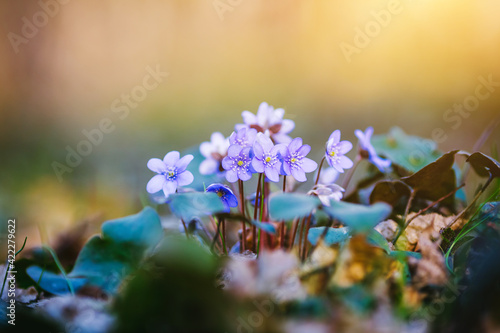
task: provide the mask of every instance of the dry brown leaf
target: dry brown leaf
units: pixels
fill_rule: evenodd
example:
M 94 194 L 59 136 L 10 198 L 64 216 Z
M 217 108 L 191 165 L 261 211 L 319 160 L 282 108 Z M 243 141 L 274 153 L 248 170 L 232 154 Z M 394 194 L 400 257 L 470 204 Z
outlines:
M 435 237 L 436 230 L 431 226 L 423 231 L 418 240 L 418 247 L 422 255 L 422 259 L 416 264 L 416 273 L 414 277 L 414 282 L 416 287 L 422 287 L 428 285 L 442 285 L 446 283 L 448 279 L 444 256 L 439 246 L 441 239 L 438 233 L 438 237 Z
M 349 287 L 354 284 L 362 282 L 369 273 L 372 276 L 385 276 L 389 270 L 393 260 L 386 255 L 385 251 L 380 248 L 371 245 L 367 243 L 364 236 L 359 235 L 353 237 L 349 243 L 348 247 L 341 252 L 338 261 L 336 270 L 330 281 L 331 284 L 341 287 Z

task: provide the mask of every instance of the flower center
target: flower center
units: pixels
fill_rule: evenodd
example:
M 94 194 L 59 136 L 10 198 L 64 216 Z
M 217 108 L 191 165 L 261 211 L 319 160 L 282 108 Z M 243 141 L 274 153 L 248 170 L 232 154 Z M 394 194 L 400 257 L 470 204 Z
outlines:
M 219 197 L 223 197 L 224 195 L 223 191 L 218 191 L 216 192 Z
M 271 157 L 269 156 L 265 158 L 265 160 L 268 164 L 271 160 Z
M 169 169 L 171 170 L 166 170 L 165 172 L 161 173 L 166 176 L 167 180 L 175 180 L 177 176 L 177 171 L 174 169 Z
M 292 163 L 296 163 L 297 161 L 298 160 L 294 157 L 290 159 L 291 164 Z
M 241 160 L 240 159 L 237 163 L 237 165 L 241 167 L 242 165 L 243 167 L 244 162 Z
M 332 158 L 333 157 L 336 155 L 336 152 L 332 150 L 329 154 Z

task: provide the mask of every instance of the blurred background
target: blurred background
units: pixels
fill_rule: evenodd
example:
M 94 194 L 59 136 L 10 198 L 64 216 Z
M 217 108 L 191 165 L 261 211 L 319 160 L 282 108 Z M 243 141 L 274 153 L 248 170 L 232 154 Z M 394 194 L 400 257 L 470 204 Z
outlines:
M 434 129 L 441 128 L 447 137 L 439 146 L 445 151 L 455 148 L 469 150 L 485 128 L 499 113 L 500 99 L 500 4 L 494 0 L 433 1 L 379 0 L 339 2 L 329 0 L 272 2 L 261 0 L 152 0 L 142 1 L 116 0 L 42 0 L 38 1 L 4 1 L 0 3 L 0 33 L 3 37 L 0 46 L 0 178 L 0 217 L 4 226 L 8 217 L 16 217 L 19 237 L 28 234 L 31 246 L 40 241 L 39 224 L 49 236 L 81 221 L 89 220 L 98 225 L 101 221 L 134 213 L 142 207 L 140 199 L 152 174 L 145 166 L 149 158 L 162 157 L 170 150 L 184 150 L 207 140 L 214 130 L 229 135 L 244 109 L 255 112 L 262 101 L 286 109 L 286 117 L 296 122 L 295 136 L 302 136 L 313 148 L 311 156 L 319 161 L 325 141 L 333 130 L 341 129 L 345 139 L 355 141 L 354 130 L 374 126 L 377 134 L 383 133 L 393 126 L 401 126 L 407 133 L 431 138 Z M 54 167 L 67 164 L 68 148 L 75 150 L 85 137 L 83 133 L 100 127 L 104 118 L 108 131 L 72 169 L 57 176 Z M 476 94 L 481 78 L 499 83 L 480 92 L 489 93 L 467 117 L 452 112 L 454 121 L 444 119 L 447 110 Z M 499 139 L 498 129 L 485 145 L 485 152 L 489 153 L 491 144 Z M 157 77 L 157 85 L 150 72 L 168 72 Z

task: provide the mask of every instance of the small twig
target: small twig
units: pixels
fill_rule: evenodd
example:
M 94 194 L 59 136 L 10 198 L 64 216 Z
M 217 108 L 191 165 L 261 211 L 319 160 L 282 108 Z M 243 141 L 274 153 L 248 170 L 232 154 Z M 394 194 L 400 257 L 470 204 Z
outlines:
M 444 196 L 433 202 L 431 204 L 424 208 L 419 211 L 407 221 L 408 226 L 415 218 L 416 218 L 434 206 L 442 201 L 446 199 L 455 193 L 460 189 L 465 186 L 465 183 L 456 188 L 452 191 Z
M 464 208 L 460 214 L 456 216 L 456 218 L 451 222 L 449 224 L 446 228 L 449 228 L 461 218 L 465 215 L 465 214 L 476 202 L 479 198 L 484 192 L 494 178 L 492 174 L 490 172 L 490 175 L 487 181 L 468 206 Z
M 217 225 L 216 233 L 215 234 L 212 241 L 211 246 L 210 248 L 213 253 L 215 251 L 213 250 L 217 240 L 221 234 L 220 233 L 221 226 L 223 222 L 221 219 Z M 221 242 L 223 242 L 222 240 L 222 236 L 221 238 Z

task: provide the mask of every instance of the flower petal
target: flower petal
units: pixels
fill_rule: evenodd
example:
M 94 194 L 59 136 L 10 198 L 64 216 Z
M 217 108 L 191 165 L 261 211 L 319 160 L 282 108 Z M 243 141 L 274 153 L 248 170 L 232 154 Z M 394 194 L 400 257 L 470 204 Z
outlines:
M 342 168 L 347 169 L 351 168 L 353 165 L 353 161 L 348 158 L 349 157 L 344 156 L 340 156 L 339 159 L 339 164 Z
M 166 181 L 166 177 L 163 175 L 155 175 L 155 176 L 151 178 L 149 182 L 147 184 L 147 192 L 152 194 L 162 190 L 163 185 Z
M 374 128 L 370 126 L 371 127 L 368 127 L 365 131 L 365 138 L 368 140 L 366 141 L 371 141 L 371 138 L 373 134 L 374 130 Z
M 241 181 L 246 181 L 251 179 L 252 175 L 252 173 L 250 172 L 245 171 L 247 170 L 243 170 L 239 175 L 239 179 L 243 180 Z
M 270 167 L 265 167 L 265 169 L 264 171 L 266 176 L 270 181 L 275 182 L 279 182 L 279 174 L 278 170 L 275 169 L 275 167 L 272 167 L 268 166 Z
M 327 185 L 332 184 L 338 179 L 339 173 L 335 168 L 330 167 L 328 168 L 323 169 L 320 175 L 320 184 L 324 184 Z
M 269 106 L 266 102 L 262 102 L 259 107 L 257 113 L 256 118 L 258 126 L 259 125 L 262 127 L 266 126 L 269 116 Z
M 202 142 L 200 145 L 200 152 L 205 158 L 209 158 L 214 150 L 214 148 L 211 142 Z
M 291 172 L 293 177 L 296 181 L 303 182 L 305 182 L 307 179 L 303 170 L 296 168 L 292 168 Z
M 233 162 L 231 158 L 227 156 L 222 160 L 222 167 L 226 170 L 230 170 L 232 168 L 233 164 Z
M 251 162 L 252 166 L 256 172 L 261 173 L 263 173 L 265 168 L 263 162 L 260 160 L 254 157 Z
M 295 122 L 289 119 L 284 119 L 282 122 L 282 126 L 279 132 L 285 134 L 287 134 L 291 132 L 295 127 Z
M 185 171 L 179 174 L 178 175 L 176 180 L 177 180 L 179 186 L 186 186 L 192 183 L 194 179 L 194 177 L 192 173 L 188 171 Z
M 301 138 L 299 137 L 298 137 L 294 139 L 289 143 L 288 148 L 289 152 L 292 153 L 296 152 L 299 148 L 301 148 L 303 142 Z
M 292 140 L 293 139 L 289 136 L 285 134 L 281 133 L 277 133 L 273 135 L 272 136 L 273 140 L 277 143 L 285 144 L 289 144 Z
M 298 150 L 299 156 L 305 157 L 311 150 L 311 148 L 310 146 L 306 144 L 306 145 L 301 146 Z
M 330 136 L 328 141 L 333 140 L 333 143 L 338 143 L 340 140 L 341 134 L 340 130 L 335 130 Z
M 176 162 L 175 165 L 176 168 L 178 173 L 182 173 L 187 167 L 192 160 L 193 160 L 194 156 L 190 154 L 187 154 Z
M 223 144 L 226 139 L 225 138 L 223 134 L 219 132 L 213 132 L 211 135 L 211 142 L 216 145 L 218 145 Z
M 256 143 L 257 142 L 261 144 L 264 151 L 265 152 L 270 152 L 274 145 L 272 141 L 269 137 L 264 134 L 260 133 L 257 137 Z
M 226 204 L 227 203 L 229 207 L 237 207 L 238 205 L 238 201 L 235 195 L 231 193 L 230 193 L 225 196 L 226 200 Z
M 172 151 L 168 153 L 167 153 L 164 158 L 163 161 L 166 165 L 167 166 L 173 166 L 176 164 L 180 157 L 180 153 L 177 151 Z
M 289 164 L 285 162 L 282 164 L 282 168 L 285 175 L 290 175 L 291 173 L 291 169 Z
M 285 157 L 287 154 L 287 146 L 284 144 L 277 144 L 271 149 L 270 153 L 275 156 L 279 154 L 281 157 Z
M 238 176 L 236 171 L 231 169 L 228 169 L 226 173 L 226 180 L 231 183 L 233 183 L 237 181 L 238 180 Z
M 204 175 L 208 175 L 215 174 L 218 170 L 219 166 L 219 162 L 213 159 L 209 158 L 202 161 L 199 166 L 199 170 L 200 174 Z
M 285 113 L 285 110 L 282 108 L 278 108 L 274 110 L 272 110 L 272 106 L 270 106 L 271 111 L 269 114 L 269 126 L 282 123 L 283 117 Z
M 249 126 L 257 123 L 257 118 L 254 114 L 249 111 L 243 111 L 242 113 L 242 117 L 245 124 Z
M 175 181 L 166 181 L 163 185 L 163 191 L 166 197 L 167 197 L 171 194 L 175 193 L 177 188 L 177 182 Z
M 347 141 L 341 141 L 338 145 L 338 149 L 339 149 L 338 153 L 341 154 L 345 154 L 351 150 L 353 146 L 351 142 Z
M 234 157 L 238 156 L 243 148 L 243 147 L 240 146 L 236 144 L 232 144 L 228 149 L 228 156 Z
M 163 163 L 163 161 L 157 158 L 153 158 L 148 161 L 147 166 L 150 170 L 155 172 L 158 173 L 164 172 L 166 169 L 165 163 Z
M 263 155 L 264 155 L 264 151 L 262 146 L 259 141 L 255 141 L 253 145 L 253 151 L 256 157 L 260 159 L 262 159 Z
M 303 171 L 304 171 L 308 173 L 315 171 L 318 166 L 318 164 L 314 161 L 308 158 L 303 158 L 302 161 L 302 166 L 301 164 Z

